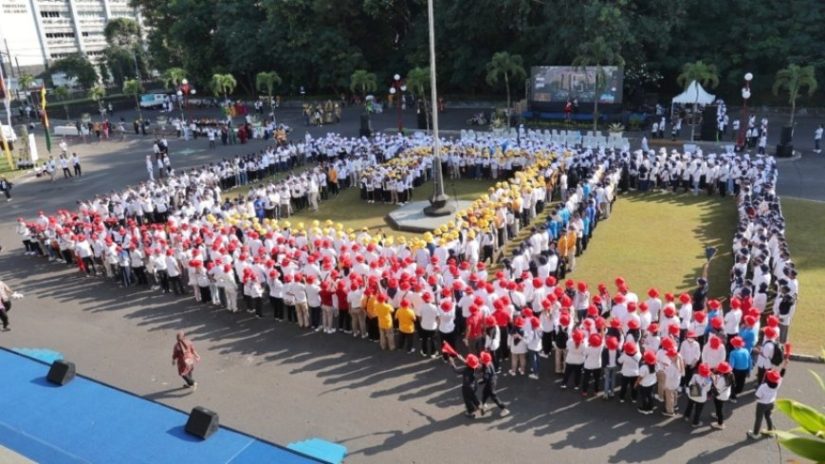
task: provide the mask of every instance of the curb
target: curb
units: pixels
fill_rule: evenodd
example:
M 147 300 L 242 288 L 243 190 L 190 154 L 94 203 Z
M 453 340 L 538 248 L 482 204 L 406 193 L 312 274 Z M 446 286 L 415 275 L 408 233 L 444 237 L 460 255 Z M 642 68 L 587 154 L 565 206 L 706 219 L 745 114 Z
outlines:
M 786 162 L 796 161 L 802 159 L 802 152 L 800 151 L 794 150 L 793 154 L 791 157 L 785 158 L 775 157 L 777 163 Z
M 818 356 L 809 355 L 801 354 L 791 354 L 789 357 L 791 360 L 809 363 L 825 364 L 825 358 Z

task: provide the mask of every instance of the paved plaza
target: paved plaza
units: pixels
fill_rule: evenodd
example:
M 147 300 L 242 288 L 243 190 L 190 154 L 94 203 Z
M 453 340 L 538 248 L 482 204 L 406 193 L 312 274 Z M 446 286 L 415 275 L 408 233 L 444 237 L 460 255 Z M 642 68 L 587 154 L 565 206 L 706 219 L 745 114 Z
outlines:
M 99 279 L 85 279 L 74 269 L 25 256 L 13 228 L 17 217 L 31 218 L 40 210 L 73 209 L 75 201 L 146 179 L 144 156 L 151 151 L 151 138 L 130 137 L 124 142 L 103 142 L 69 146 L 81 156 L 84 176 L 70 180 L 22 178 L 14 188 L 14 199 L 0 210 L 0 267 L 5 282 L 26 297 L 13 305 L 11 332 L 0 333 L 0 345 L 9 348 L 49 348 L 76 362 L 79 373 L 184 411 L 201 404 L 219 413 L 223 424 L 280 444 L 318 437 L 345 445 L 349 453 L 346 462 L 397 463 L 459 462 L 637 462 L 644 461 L 701 463 L 723 461 L 734 463 L 778 462 L 790 456 L 771 440 L 747 441 L 745 431 L 753 425 L 754 395 L 745 395 L 733 408 L 726 430 L 694 429 L 679 419 L 638 415 L 634 405 L 580 397 L 576 392 L 560 390 L 545 359 L 540 380 L 500 378 L 500 394 L 512 413 L 502 418 L 496 411 L 472 422 L 465 418 L 459 390 L 460 380 L 445 363 L 398 352 L 380 352 L 377 345 L 342 334 L 324 335 L 300 330 L 294 325 L 242 313 L 235 314 L 194 304 L 191 297 L 180 298 L 135 288 L 124 290 Z M 811 154 L 813 120 L 803 120 L 797 137 L 802 159 L 780 161 L 780 194 L 825 201 L 825 159 Z M 172 167 L 181 168 L 263 149 L 263 142 L 209 149 L 206 139 L 191 141 L 169 140 Z M 174 335 L 179 329 L 188 332 L 203 358 L 196 371 L 200 387 L 195 393 L 180 388 L 180 380 L 170 362 Z M 810 367 L 825 376 L 825 365 L 792 362 L 780 394 L 823 407 L 823 395 L 807 371 Z M 357 108 L 349 108 L 340 125 L 309 129 L 314 136 L 331 130 L 349 136 L 357 136 Z M 444 129 L 461 129 L 474 110 L 454 110 L 443 116 Z M 285 110 L 281 121 L 293 126 L 293 138 L 302 138 L 305 130 L 299 113 Z M 373 118 L 375 130 L 395 127 L 395 112 Z M 779 428 L 791 428 L 790 422 L 778 411 L 774 416 Z M 410 110 L 403 116 L 408 127 L 416 121 Z

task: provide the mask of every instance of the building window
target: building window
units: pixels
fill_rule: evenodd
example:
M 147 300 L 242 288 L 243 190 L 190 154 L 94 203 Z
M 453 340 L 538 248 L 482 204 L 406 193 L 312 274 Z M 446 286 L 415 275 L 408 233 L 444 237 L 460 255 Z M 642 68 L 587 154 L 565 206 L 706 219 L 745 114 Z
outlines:
M 76 36 L 74 32 L 49 32 L 45 33 L 46 38 L 75 38 Z
M 59 18 L 60 16 L 60 12 L 56 11 L 41 11 L 40 14 L 42 18 Z

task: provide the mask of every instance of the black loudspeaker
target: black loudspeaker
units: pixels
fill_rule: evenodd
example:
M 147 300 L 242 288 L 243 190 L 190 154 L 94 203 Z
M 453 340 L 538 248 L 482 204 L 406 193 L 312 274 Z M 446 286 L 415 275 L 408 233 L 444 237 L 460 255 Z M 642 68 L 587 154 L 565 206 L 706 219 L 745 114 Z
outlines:
M 74 363 L 63 360 L 58 360 L 53 362 L 47 376 L 47 380 L 52 383 L 62 386 L 70 382 L 76 376 L 76 368 Z
M 783 126 L 781 132 L 780 145 L 791 145 L 793 138 L 793 126 Z
M 360 117 L 360 125 L 359 136 L 370 137 L 372 134 L 371 124 L 370 119 L 368 114 L 362 114 Z
M 199 406 L 192 409 L 185 427 L 185 431 L 190 434 L 205 440 L 219 429 L 219 417 L 217 413 Z
M 717 123 L 717 105 L 709 105 L 704 108 L 702 115 L 702 119 L 699 140 L 716 141 L 718 128 Z
M 778 144 L 776 148 L 776 157 L 793 157 L 793 144 Z

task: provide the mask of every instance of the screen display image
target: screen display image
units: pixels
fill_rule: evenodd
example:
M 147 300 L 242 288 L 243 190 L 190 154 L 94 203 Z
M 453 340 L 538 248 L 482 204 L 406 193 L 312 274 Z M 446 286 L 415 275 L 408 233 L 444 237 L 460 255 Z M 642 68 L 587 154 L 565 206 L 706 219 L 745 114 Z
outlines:
M 579 103 L 593 102 L 597 97 L 599 103 L 614 104 L 622 103 L 622 96 L 623 74 L 621 68 L 614 66 L 608 66 L 602 67 L 606 77 L 604 84 L 597 95 L 596 83 L 597 67 L 591 67 L 578 68 L 571 66 L 543 66 L 532 68 L 532 101 L 536 102 L 559 103 L 564 103 L 569 100 L 577 99 Z

